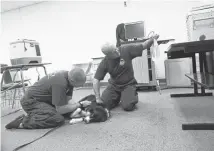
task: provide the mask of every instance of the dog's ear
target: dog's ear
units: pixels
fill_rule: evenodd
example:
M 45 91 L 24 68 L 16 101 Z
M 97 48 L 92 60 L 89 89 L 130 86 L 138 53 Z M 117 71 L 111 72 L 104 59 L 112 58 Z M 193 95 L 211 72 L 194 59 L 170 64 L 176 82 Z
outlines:
M 87 100 L 88 96 L 86 96 L 80 100 L 78 101 L 81 102 Z
M 91 104 L 84 109 L 87 111 L 88 111 L 93 114 L 96 107 L 96 102 L 91 102 Z
M 92 95 L 88 95 L 87 98 L 87 100 L 92 102 L 96 102 L 96 96 L 91 94 Z
M 91 94 L 89 95 L 88 95 L 81 99 L 79 102 L 86 101 L 87 100 L 92 102 L 96 102 L 96 98 L 95 95 Z
M 97 103 L 97 105 L 103 107 L 103 108 L 107 108 L 107 106 L 105 104 L 101 103 Z

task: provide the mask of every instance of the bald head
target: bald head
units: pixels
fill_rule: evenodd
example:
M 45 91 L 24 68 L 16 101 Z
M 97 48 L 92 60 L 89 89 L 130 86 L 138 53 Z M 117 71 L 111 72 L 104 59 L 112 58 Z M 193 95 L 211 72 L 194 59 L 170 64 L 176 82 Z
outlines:
M 115 59 L 115 58 L 119 57 L 119 54 L 117 50 L 119 49 L 113 44 L 108 42 L 106 43 L 101 46 L 101 50 L 107 57 L 111 59 Z
M 83 70 L 83 69 L 75 67 L 75 68 L 68 72 L 68 79 L 70 84 L 75 87 L 79 87 L 83 86 L 83 85 L 86 81 L 86 75 L 84 71 Z

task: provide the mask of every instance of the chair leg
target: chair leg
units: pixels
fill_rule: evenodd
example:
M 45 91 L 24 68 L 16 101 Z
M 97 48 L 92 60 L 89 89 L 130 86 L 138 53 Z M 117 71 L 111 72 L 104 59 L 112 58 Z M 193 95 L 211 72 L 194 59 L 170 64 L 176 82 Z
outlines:
M 32 85 L 30 81 L 30 79 L 28 82 L 30 85 L 31 86 Z
M 5 108 L 7 105 L 7 101 L 8 95 L 8 91 L 5 91 L 4 94 L 3 103 Z
M 1 107 L 3 107 L 4 99 L 2 91 L 1 94 Z
M 12 98 L 10 97 L 13 96 L 14 91 L 13 93 L 14 90 L 9 90 L 9 93 L 7 99 L 8 97 L 8 105 L 10 108 Z
M 4 108 L 6 106 L 6 102 L 7 92 L 6 90 L 4 93 L 4 101 L 3 99 Z
M 19 100 L 17 103 L 17 107 L 20 107 L 20 101 L 23 95 L 21 87 L 18 92 L 18 96 L 19 96 L 18 100 Z
M 6 90 L 5 92 L 4 105 L 5 107 L 7 104 L 7 96 L 8 94 Z
M 159 80 L 156 80 L 156 88 L 158 92 L 159 90 L 159 94 L 161 94 L 161 90 Z
M 12 106 L 12 110 L 13 108 L 15 103 L 16 97 L 16 88 L 14 91 Z

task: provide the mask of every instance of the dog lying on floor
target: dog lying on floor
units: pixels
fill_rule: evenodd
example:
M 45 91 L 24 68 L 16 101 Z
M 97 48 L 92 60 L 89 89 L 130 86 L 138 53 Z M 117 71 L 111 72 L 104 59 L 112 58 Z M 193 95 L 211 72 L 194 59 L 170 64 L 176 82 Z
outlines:
M 87 101 L 91 101 L 91 105 L 88 106 L 84 108 L 85 107 L 78 108 L 71 114 L 70 115 L 71 121 L 70 119 L 70 124 L 78 123 L 83 121 L 88 124 L 89 123 L 101 122 L 105 122 L 110 116 L 110 112 L 109 111 L 104 105 L 96 103 L 96 96 L 91 94 L 83 98 L 79 101 L 81 105 L 81 102 L 87 100 Z

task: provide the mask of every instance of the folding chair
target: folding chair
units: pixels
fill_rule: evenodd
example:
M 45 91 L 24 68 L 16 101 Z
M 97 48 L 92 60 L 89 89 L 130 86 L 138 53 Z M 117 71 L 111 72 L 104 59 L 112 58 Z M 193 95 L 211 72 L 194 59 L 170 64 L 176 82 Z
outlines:
M 12 79 L 11 72 L 9 71 L 5 71 L 2 76 L 1 87 L 1 102 L 2 100 L 1 104 L 2 106 L 6 106 L 8 100 L 9 104 L 10 107 L 12 104 L 12 108 L 14 108 L 16 98 L 18 99 L 21 99 L 22 95 L 22 93 L 21 89 L 23 86 L 21 82 L 22 81 L 18 81 L 15 79 L 17 75 L 18 70 L 14 75 Z M 30 83 L 29 79 L 27 80 L 24 81 Z M 27 85 L 29 84 L 25 83 L 25 86 L 29 86 Z M 6 66 L 8 65 L 4 65 L 2 66 Z M 17 94 L 18 94 L 18 98 L 17 98 Z M 2 71 L 1 72 L 2 74 Z

